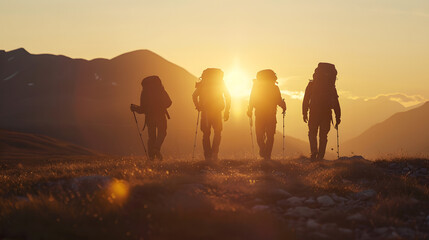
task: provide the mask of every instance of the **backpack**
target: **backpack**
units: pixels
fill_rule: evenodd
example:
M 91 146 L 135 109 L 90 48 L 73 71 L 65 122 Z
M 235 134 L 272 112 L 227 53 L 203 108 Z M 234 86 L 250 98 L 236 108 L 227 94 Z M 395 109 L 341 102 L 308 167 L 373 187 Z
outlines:
M 337 71 L 334 64 L 327 63 L 319 63 L 313 75 L 313 80 L 308 85 L 308 94 L 310 94 L 310 109 L 314 112 L 318 112 L 322 113 L 324 112 L 328 113 L 333 107 L 332 103 L 334 98 L 338 98 L 338 96 L 335 84 L 337 75 Z
M 171 100 L 164 88 L 160 78 L 157 76 L 150 76 L 143 79 L 141 83 L 143 89 L 141 95 L 141 104 L 147 113 L 161 112 L 162 113 L 166 112 L 166 108 L 168 108 L 171 104 Z
M 203 72 L 200 78 L 201 81 L 196 83 L 195 87 L 199 90 L 200 93 L 199 97 L 199 101 L 202 108 L 206 110 L 215 110 L 219 111 L 223 110 L 225 106 L 223 94 L 224 94 L 225 84 L 223 78 L 224 74 L 222 70 L 217 68 L 206 68 Z
M 276 73 L 272 70 L 270 69 L 266 69 L 258 72 L 257 75 L 256 80 L 259 81 L 274 81 L 272 82 L 276 83 L 277 79 Z

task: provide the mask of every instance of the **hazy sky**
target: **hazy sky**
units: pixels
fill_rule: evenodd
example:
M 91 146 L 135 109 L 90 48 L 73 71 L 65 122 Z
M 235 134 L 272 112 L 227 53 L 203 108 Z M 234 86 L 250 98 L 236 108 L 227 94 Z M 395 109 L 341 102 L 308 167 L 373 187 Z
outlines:
M 259 69 L 272 68 L 278 73 L 282 88 L 292 91 L 303 90 L 317 63 L 323 61 L 336 63 L 339 73 L 338 89 L 344 94 L 363 97 L 373 97 L 379 94 L 402 93 L 409 95 L 419 95 L 429 100 L 429 0 L 396 0 L 316 1 L 290 1 L 284 0 L 244 1 L 220 0 L 212 1 L 194 0 L 158 1 L 128 0 L 36 0 L 0 0 L 0 49 L 11 50 L 22 46 L 32 53 L 50 53 L 90 59 L 98 57 L 111 58 L 122 53 L 138 49 L 148 49 L 181 66 L 198 76 L 205 67 L 220 67 L 227 72 L 241 71 L 246 77 L 252 78 Z

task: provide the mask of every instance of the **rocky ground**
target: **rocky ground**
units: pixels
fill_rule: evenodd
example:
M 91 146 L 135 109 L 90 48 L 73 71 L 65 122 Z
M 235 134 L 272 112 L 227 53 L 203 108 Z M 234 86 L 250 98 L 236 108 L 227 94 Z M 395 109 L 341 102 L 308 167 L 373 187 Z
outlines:
M 212 163 L 200 161 L 193 162 L 170 160 L 145 164 L 142 158 L 132 157 L 52 157 L 37 159 L 9 159 L 0 161 L 0 238 L 11 239 L 65 239 L 88 238 L 125 239 L 346 239 L 429 239 L 429 159 L 400 159 L 368 161 L 360 157 L 346 158 L 340 160 L 313 162 L 306 158 L 290 159 L 283 161 L 239 160 L 223 160 Z

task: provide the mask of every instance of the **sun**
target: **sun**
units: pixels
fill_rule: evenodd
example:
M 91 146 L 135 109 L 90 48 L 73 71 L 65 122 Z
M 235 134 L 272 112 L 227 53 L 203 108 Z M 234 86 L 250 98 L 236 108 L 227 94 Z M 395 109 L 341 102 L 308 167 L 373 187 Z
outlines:
M 232 98 L 238 98 L 249 97 L 250 95 L 252 84 L 252 77 L 241 69 L 239 68 L 235 68 L 231 70 L 226 72 L 224 77 L 225 83 L 230 93 Z

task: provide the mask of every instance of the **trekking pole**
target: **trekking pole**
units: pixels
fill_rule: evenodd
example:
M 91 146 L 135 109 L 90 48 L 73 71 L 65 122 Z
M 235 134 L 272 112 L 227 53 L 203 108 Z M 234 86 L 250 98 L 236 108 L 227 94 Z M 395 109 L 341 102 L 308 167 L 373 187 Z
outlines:
M 283 144 L 282 149 L 282 157 L 284 161 L 285 157 L 285 111 L 282 113 L 283 117 L 282 115 L 283 119 L 283 139 L 282 146 Z
M 197 138 L 198 128 L 200 115 L 200 111 L 198 111 L 197 121 L 196 123 L 196 127 L 194 141 L 193 151 L 192 156 L 192 160 L 194 160 L 196 145 Z
M 253 122 L 251 117 L 249 117 L 250 131 L 251 140 L 252 146 L 252 154 L 255 159 L 256 159 L 254 148 L 254 144 L 253 133 Z
M 140 138 L 145 154 L 147 158 L 147 160 L 149 160 L 149 156 L 146 149 L 143 139 L 138 123 L 135 112 L 133 110 L 133 113 L 136 124 Z
M 341 158 L 340 157 L 339 150 L 340 152 L 339 139 L 339 130 L 337 125 L 336 129 L 337 133 L 337 159 Z

